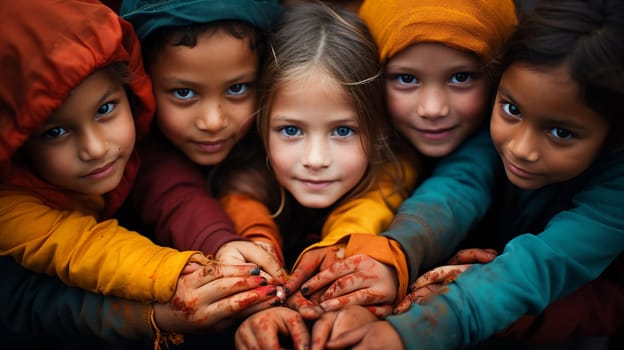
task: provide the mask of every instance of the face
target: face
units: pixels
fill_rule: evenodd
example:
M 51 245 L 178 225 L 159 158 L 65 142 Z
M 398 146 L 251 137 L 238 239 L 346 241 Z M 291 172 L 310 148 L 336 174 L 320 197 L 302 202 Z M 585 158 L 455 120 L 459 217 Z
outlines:
M 503 162 L 507 176 L 512 183 L 524 189 L 536 189 L 551 184 L 566 181 L 577 176 L 590 166 L 599 154 L 608 133 L 609 126 L 607 121 L 583 103 L 578 87 L 564 67 L 542 71 L 536 70 L 524 65 L 512 64 L 502 75 L 492 114 L 490 129 L 493 141 Z
M 71 92 L 69 96 L 44 124 L 29 139 L 25 145 L 25 150 L 31 163 L 42 178 L 54 185 L 68 190 L 86 194 L 101 195 L 113 190 L 119 183 L 124 172 L 125 166 L 133 150 L 135 139 L 134 121 L 124 88 L 109 72 L 104 70 L 96 72 L 88 77 Z
M 269 150 L 270 162 L 277 180 L 305 207 L 314 208 L 325 208 L 330 206 L 356 186 L 365 174 L 368 164 L 368 159 L 363 147 L 363 141 L 359 129 L 359 119 L 354 106 L 342 87 L 332 79 L 328 79 L 326 73 L 317 69 L 313 71 L 307 76 L 280 87 L 276 92 L 270 112 Z
M 385 69 L 386 82 L 385 84 L 388 108 L 396 128 L 415 148 L 428 157 L 443 157 L 458 147 L 484 120 L 487 114 L 489 101 L 487 81 L 480 72 L 480 62 L 476 56 L 436 43 L 421 43 L 410 46 L 388 60 Z
M 249 41 L 236 38 L 230 34 L 220 30 L 215 32 L 206 32 L 199 35 L 197 45 L 193 47 L 167 45 L 161 50 L 150 69 L 157 106 L 157 121 L 163 134 L 194 162 L 200 165 L 214 165 L 223 161 L 238 141 L 247 133 L 255 119 L 256 103 L 256 76 L 258 63 L 256 53 L 250 48 Z

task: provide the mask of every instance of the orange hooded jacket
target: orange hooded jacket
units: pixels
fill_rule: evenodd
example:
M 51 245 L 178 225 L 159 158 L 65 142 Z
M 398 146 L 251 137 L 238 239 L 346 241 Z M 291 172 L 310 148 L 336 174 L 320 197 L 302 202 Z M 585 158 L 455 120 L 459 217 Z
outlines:
M 174 249 L 156 246 L 144 236 L 120 227 L 115 220 L 101 220 L 109 217 L 117 210 L 128 194 L 139 165 L 136 154 L 129 160 L 122 180 L 116 189 L 104 196 L 88 196 L 56 188 L 40 178 L 26 164 L 15 162 L 15 153 L 35 130 L 58 108 L 74 87 L 94 71 L 115 62 L 127 62 L 133 78 L 129 84 L 138 139 L 146 134 L 152 119 L 155 105 L 150 81 L 143 69 L 139 44 L 131 25 L 119 17 L 109 8 L 96 0 L 54 1 L 21 0 L 1 2 L 0 17 L 5 33 L 0 40 L 0 68 L 3 79 L 0 91 L 0 254 L 12 256 L 22 265 L 32 270 L 58 276 L 64 283 L 92 291 L 146 301 L 167 302 L 174 293 L 178 277 L 193 252 L 179 252 Z

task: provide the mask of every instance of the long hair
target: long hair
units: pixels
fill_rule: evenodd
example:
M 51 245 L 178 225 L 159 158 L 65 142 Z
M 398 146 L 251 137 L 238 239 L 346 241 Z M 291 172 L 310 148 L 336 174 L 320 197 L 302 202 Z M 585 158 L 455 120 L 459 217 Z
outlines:
M 271 107 L 277 91 L 286 84 L 301 77 L 314 68 L 318 68 L 343 87 L 356 109 L 363 142 L 363 147 L 368 156 L 369 166 L 361 182 L 341 200 L 355 197 L 375 186 L 384 164 L 397 161 L 391 146 L 392 128 L 387 117 L 383 100 L 384 90 L 377 48 L 374 43 L 367 28 L 355 14 L 346 10 L 334 9 L 320 2 L 298 3 L 286 9 L 274 32 L 270 37 L 263 69 L 259 83 L 259 95 L 260 105 L 257 123 L 259 133 L 268 152 L 269 119 Z

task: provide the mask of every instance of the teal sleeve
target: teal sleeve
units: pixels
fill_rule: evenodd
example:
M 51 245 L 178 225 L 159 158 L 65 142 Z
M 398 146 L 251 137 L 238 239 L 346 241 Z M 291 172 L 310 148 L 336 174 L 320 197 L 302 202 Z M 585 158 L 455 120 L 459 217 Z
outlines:
M 509 241 L 502 254 L 489 264 L 474 265 L 449 285 L 446 293 L 431 299 L 424 305 L 413 305 L 407 313 L 389 317 L 388 321 L 397 329 L 408 349 L 449 349 L 477 343 L 501 331 L 524 314 L 537 314 L 554 301 L 565 296 L 599 276 L 624 249 L 624 217 L 621 212 L 624 207 L 624 162 L 620 159 L 596 168 L 590 181 L 573 196 L 571 207 L 553 216 L 541 233 L 520 235 Z
M 411 282 L 416 279 L 419 273 L 445 261 L 454 252 L 461 241 L 465 239 L 470 230 L 485 217 L 492 200 L 492 192 L 496 177 L 502 175 L 502 165 L 490 138 L 488 130 L 483 128 L 454 152 L 439 161 L 430 177 L 417 187 L 411 196 L 402 203 L 388 230 L 382 234 L 399 242 L 407 256 Z
M 149 321 L 150 305 L 115 297 L 109 297 L 64 285 L 58 278 L 31 272 L 20 266 L 10 257 L 0 257 L 0 270 L 2 274 L 2 282 L 0 286 L 0 327 L 14 334 L 36 337 L 43 336 L 54 336 L 64 339 L 78 337 L 95 337 L 106 340 L 115 341 L 126 339 L 149 339 L 153 337 Z

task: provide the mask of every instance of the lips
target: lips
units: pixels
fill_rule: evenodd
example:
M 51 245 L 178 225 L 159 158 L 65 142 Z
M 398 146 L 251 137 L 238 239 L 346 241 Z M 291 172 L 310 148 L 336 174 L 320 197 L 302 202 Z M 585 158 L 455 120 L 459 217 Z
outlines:
M 328 187 L 335 181 L 325 180 L 298 180 L 302 183 L 308 188 L 314 190 L 320 190 Z
M 114 160 L 101 167 L 99 167 L 85 175 L 82 177 L 96 179 L 100 179 L 105 177 L 109 175 L 113 172 L 115 168 L 117 163 L 117 159 Z
M 505 160 L 505 162 L 506 166 L 510 173 L 520 178 L 527 179 L 532 179 L 538 176 L 537 175 L 537 174 L 528 171 L 515 165 L 508 160 Z
M 219 140 L 215 141 L 201 141 L 197 142 L 195 141 L 193 142 L 201 151 L 209 153 L 215 153 L 220 151 L 225 147 L 226 141 L 227 140 Z
M 436 139 L 442 139 L 448 137 L 451 133 L 456 127 L 450 127 L 448 128 L 424 129 L 421 129 L 417 128 L 416 130 L 420 133 L 426 138 L 438 140 Z

